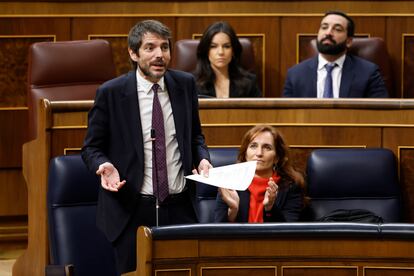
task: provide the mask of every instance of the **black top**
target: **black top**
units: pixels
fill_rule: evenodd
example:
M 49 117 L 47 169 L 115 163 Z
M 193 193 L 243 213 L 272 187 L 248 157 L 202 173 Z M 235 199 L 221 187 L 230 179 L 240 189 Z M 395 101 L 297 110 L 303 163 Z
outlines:
M 247 82 L 246 88 L 241 91 L 237 91 L 233 80 L 230 80 L 230 98 L 243 97 L 262 97 L 262 93 L 257 85 L 257 80 L 256 75 L 249 73 L 247 73 L 246 80 L 246 84 Z M 209 87 L 205 87 L 203 88 L 198 86 L 198 91 L 200 99 L 201 98 L 211 98 L 209 97 L 215 98 L 216 94 L 214 86 Z

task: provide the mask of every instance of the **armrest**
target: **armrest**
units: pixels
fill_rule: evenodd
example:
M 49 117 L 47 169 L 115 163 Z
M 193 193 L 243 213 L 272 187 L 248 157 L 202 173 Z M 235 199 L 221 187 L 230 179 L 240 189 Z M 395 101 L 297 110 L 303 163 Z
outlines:
M 301 237 L 305 236 L 310 237 L 345 236 L 378 238 L 380 234 L 379 224 L 363 223 L 345 223 L 341 222 L 325 223 L 298 223 L 266 223 L 260 224 L 238 223 L 193 224 L 165 226 L 151 228 L 152 236 L 153 240 L 174 239 L 225 239 L 243 237 L 243 238 L 284 237 Z

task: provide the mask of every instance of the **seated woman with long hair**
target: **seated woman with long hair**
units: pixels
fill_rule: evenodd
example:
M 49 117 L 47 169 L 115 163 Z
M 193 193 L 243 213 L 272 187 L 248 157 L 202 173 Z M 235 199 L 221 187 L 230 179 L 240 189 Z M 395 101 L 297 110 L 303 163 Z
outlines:
M 257 85 L 256 76 L 244 70 L 240 65 L 240 60 L 242 52 L 242 47 L 232 27 L 226 22 L 221 21 L 211 24 L 205 31 L 199 43 L 197 50 L 197 66 L 195 74 L 200 97 L 215 97 L 219 98 L 240 97 L 261 97 L 261 92 Z
M 288 147 L 283 138 L 280 132 L 271 126 L 265 125 L 260 125 L 252 128 L 243 137 L 238 157 L 238 162 L 242 162 L 256 160 L 257 164 L 255 174 L 251 184 L 246 191 L 239 191 L 222 188 L 218 191 L 215 214 L 215 222 L 247 222 L 251 223 L 270 222 L 293 222 L 299 220 L 304 204 L 304 179 L 301 173 L 295 170 L 291 165 L 288 154 Z

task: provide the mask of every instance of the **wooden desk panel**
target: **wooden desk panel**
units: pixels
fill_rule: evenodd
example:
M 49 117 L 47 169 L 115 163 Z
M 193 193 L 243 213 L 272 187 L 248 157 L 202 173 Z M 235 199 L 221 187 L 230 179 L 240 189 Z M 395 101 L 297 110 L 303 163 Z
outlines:
M 11 168 L 20 168 L 21 166 L 22 151 L 21 146 L 25 141 L 27 128 L 26 130 L 25 126 L 27 125 L 27 108 L 0 108 L 0 123 L 1 127 L 0 136 L 0 169 Z
M 381 140 L 382 132 L 381 128 L 377 127 L 340 126 L 330 125 L 331 126 L 317 125 L 310 126 L 306 125 L 293 125 L 289 126 L 281 125 L 276 122 L 267 122 L 279 129 L 283 134 L 289 145 L 307 148 L 320 148 L 333 146 L 352 147 L 381 147 Z M 208 146 L 239 145 L 245 132 L 256 124 L 239 125 L 235 126 L 230 123 L 217 126 L 203 125 L 203 130 Z
M 265 235 L 252 239 L 250 235 L 243 237 L 220 239 L 201 237 L 188 240 L 177 238 L 166 238 L 153 240 L 151 230 L 142 226 L 138 230 L 138 272 L 131 275 L 152 275 L 159 272 L 170 273 L 165 275 L 295 275 L 367 275 L 410 275 L 414 270 L 413 262 L 414 244 L 411 239 L 384 238 L 365 238 L 353 236 L 322 236 L 316 237 L 312 235 L 299 237 L 286 236 L 282 237 Z M 178 248 L 197 253 L 183 256 L 170 248 Z M 174 274 L 180 270 L 183 274 Z
M 383 147 L 391 149 L 399 158 L 401 185 L 405 193 L 406 215 L 407 221 L 414 222 L 414 198 L 411 192 L 414 188 L 414 172 L 410 169 L 414 167 L 414 152 L 414 100 L 380 100 L 355 99 L 327 100 L 305 99 L 201 99 L 200 104 L 200 115 L 208 146 L 218 146 L 239 145 L 242 136 L 247 129 L 259 123 L 269 123 L 281 129 L 292 148 L 292 157 L 301 169 L 305 169 L 307 157 L 312 149 L 336 147 Z M 92 101 L 50 102 L 46 100 L 40 104 L 38 118 L 38 138 L 25 144 L 23 150 L 23 170 L 28 189 L 29 235 L 28 250 L 17 260 L 13 270 L 14 275 L 41 275 L 49 261 L 46 202 L 48 164 L 51 158 L 68 152 L 77 152 L 82 145 L 87 121 L 87 114 L 93 103 Z M 183 251 L 183 254 L 195 254 L 200 248 L 195 251 Z M 256 249 L 262 250 L 268 245 L 264 244 Z M 366 248 L 372 249 L 373 244 L 367 244 Z M 406 248 L 405 253 L 411 252 L 412 248 Z M 204 248 L 203 253 L 210 249 Z M 238 250 L 245 250 L 241 246 Z M 313 265 L 321 263 L 313 262 Z
M 21 171 L 22 163 L 22 145 L 25 141 L 26 137 L 27 113 L 27 108 L 16 107 L 8 108 L 0 108 L 0 123 L 1 127 L 0 134 L 0 216 L 6 220 L 11 216 L 18 216 L 23 220 L 27 214 L 27 196 L 26 185 Z M 14 242 L 9 239 L 12 235 L 5 235 L 1 242 L 0 247 L 9 246 Z M 20 230 L 17 230 L 16 235 L 20 235 Z M 19 229 L 19 225 L 15 225 L 15 229 Z M 19 241 L 18 247 L 21 247 L 21 242 Z M 0 221 L 0 229 L 3 225 Z M 12 230 L 6 230 L 11 232 Z

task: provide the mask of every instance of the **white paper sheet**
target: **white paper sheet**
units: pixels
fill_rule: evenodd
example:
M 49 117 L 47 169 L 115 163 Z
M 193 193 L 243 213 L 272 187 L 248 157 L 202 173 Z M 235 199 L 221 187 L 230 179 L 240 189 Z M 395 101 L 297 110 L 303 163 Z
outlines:
M 186 176 L 186 178 L 214 186 L 243 191 L 247 189 L 251 183 L 255 173 L 257 161 L 249 161 L 241 163 L 219 167 L 213 168 L 209 170 L 209 176 L 207 177 L 200 175 L 195 174 Z

